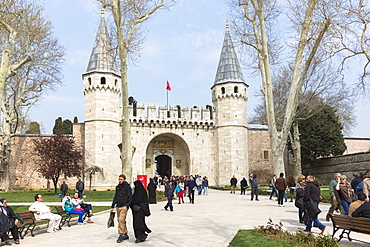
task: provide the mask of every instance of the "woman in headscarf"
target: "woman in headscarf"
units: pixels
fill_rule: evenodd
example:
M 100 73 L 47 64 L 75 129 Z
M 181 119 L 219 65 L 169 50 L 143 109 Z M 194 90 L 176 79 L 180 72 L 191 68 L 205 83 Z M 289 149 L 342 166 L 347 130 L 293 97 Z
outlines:
M 143 185 L 140 181 L 139 182 L 138 180 L 134 182 L 134 190 L 131 207 L 133 215 L 133 224 L 135 239 L 136 237 L 135 243 L 137 243 L 145 241 L 147 237 L 147 233 L 150 233 L 151 231 L 147 226 L 145 222 L 145 216 L 150 216 L 150 212 L 147 193 Z
M 149 194 L 149 203 L 152 204 L 156 204 L 156 190 L 157 186 L 154 182 L 153 178 L 150 178 L 150 181 L 147 187 Z

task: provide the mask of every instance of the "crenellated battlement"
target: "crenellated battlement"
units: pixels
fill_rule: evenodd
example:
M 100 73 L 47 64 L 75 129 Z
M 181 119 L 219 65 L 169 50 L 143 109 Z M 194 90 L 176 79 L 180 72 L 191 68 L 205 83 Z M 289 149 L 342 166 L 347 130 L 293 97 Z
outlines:
M 213 107 L 209 105 L 205 108 L 201 108 L 195 107 L 189 109 L 188 107 L 183 108 L 180 106 L 171 106 L 168 112 L 166 106 L 144 105 L 133 105 L 135 104 L 129 106 L 129 111 L 130 119 L 132 123 L 153 124 L 161 124 L 182 125 L 180 126 L 187 125 L 195 126 L 204 125 L 213 126 L 214 124 L 215 111 Z
M 98 90 L 109 90 L 116 93 L 120 93 L 120 89 L 119 87 L 105 84 L 96 84 L 98 85 L 93 85 L 85 86 L 84 89 L 84 93 L 88 93 L 97 91 Z

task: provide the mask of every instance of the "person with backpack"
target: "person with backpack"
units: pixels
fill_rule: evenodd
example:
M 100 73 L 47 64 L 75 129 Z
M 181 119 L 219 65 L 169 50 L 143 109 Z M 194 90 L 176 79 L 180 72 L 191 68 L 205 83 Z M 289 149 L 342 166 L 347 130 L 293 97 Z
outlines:
M 299 209 L 298 214 L 299 218 L 299 222 L 303 224 L 307 225 L 308 220 L 308 216 L 306 208 L 306 206 L 303 200 L 305 192 L 305 185 L 306 187 L 305 176 L 303 175 L 299 175 L 297 181 L 298 181 L 296 184 L 295 191 L 296 195 L 295 200 L 295 206 Z
M 331 206 L 326 216 L 326 221 L 330 221 L 330 219 L 329 214 L 333 214 L 334 210 L 335 210 L 338 208 L 340 210 L 341 214 L 343 214 L 345 213 L 343 208 L 340 202 L 340 200 L 338 196 L 338 194 L 335 188 L 337 184 L 340 180 L 341 175 L 340 173 L 336 173 L 334 176 L 334 178 L 329 184 L 329 191 L 331 199 Z
M 269 199 L 272 200 L 272 196 L 275 194 L 276 197 L 278 197 L 278 195 L 275 185 L 276 180 L 276 176 L 275 173 L 269 182 L 268 185 L 272 190 L 272 193 L 271 191 Z

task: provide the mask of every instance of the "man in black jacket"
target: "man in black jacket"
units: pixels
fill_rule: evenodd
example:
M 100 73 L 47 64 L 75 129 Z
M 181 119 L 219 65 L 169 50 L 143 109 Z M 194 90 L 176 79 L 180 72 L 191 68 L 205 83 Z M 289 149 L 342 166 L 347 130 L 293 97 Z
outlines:
M 120 243 L 129 238 L 127 234 L 128 233 L 126 223 L 126 218 L 128 210 L 129 207 L 132 201 L 132 191 L 130 186 L 126 181 L 126 176 L 122 174 L 119 177 L 119 183 L 116 187 L 115 195 L 112 204 L 110 211 L 111 212 L 113 212 L 114 207 L 116 206 L 117 217 L 118 223 L 118 232 L 119 236 L 116 243 Z
M 235 194 L 237 182 L 237 178 L 236 180 L 235 175 L 232 175 L 234 176 L 230 179 L 231 191 L 230 193 L 234 193 Z
M 363 217 L 370 218 L 370 202 L 366 202 L 359 207 L 353 212 L 352 213 L 352 217 Z
M 318 209 L 319 202 L 321 199 L 320 193 L 320 189 L 319 185 L 317 181 L 315 181 L 315 177 L 311 175 L 308 175 L 306 181 L 307 181 L 305 191 L 304 200 L 307 206 L 307 210 L 309 217 L 309 219 L 305 230 L 303 231 L 310 232 L 311 232 L 312 225 L 313 221 L 317 227 L 321 230 L 321 234 L 323 234 L 326 228 L 326 226 L 321 223 L 318 219 L 317 214 L 318 216 L 318 212 L 322 212 Z

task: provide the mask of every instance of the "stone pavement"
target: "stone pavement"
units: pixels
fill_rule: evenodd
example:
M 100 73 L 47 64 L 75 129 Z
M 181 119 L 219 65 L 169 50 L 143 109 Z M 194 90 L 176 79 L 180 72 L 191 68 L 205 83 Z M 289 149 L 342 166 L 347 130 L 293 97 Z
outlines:
M 185 204 L 178 204 L 174 200 L 174 212 L 164 210 L 165 201 L 150 205 L 152 215 L 146 218 L 148 227 L 153 231 L 144 242 L 135 245 L 132 224 L 132 215 L 130 210 L 127 221 L 130 239 L 120 244 L 116 243 L 117 233 L 117 225 L 113 228 L 107 228 L 108 212 L 102 213 L 93 217 L 95 224 L 77 225 L 75 220 L 71 227 L 65 226 L 62 230 L 55 233 L 46 233 L 46 228 L 35 230 L 35 238 L 28 235 L 21 241 L 21 246 L 64 246 L 76 246 L 80 247 L 101 246 L 159 246 L 163 247 L 170 246 L 179 247 L 183 246 L 222 247 L 227 246 L 239 229 L 251 229 L 259 225 L 265 225 L 270 216 L 274 223 L 282 222 L 285 230 L 294 231 L 303 226 L 298 223 L 297 209 L 292 202 L 285 203 L 285 207 L 278 207 L 276 200 L 269 200 L 267 196 L 260 196 L 260 201 L 250 201 L 250 195 L 231 194 L 227 191 L 209 190 L 209 196 L 196 196 L 194 204 L 188 204 L 189 199 L 185 197 Z M 326 234 L 332 234 L 331 222 L 325 222 L 325 215 L 330 205 L 320 204 L 322 212 L 319 219 L 327 227 Z M 370 242 L 370 236 L 362 234 L 351 233 L 352 238 Z M 342 246 L 370 246 L 366 244 L 354 241 L 350 244 L 347 240 L 341 240 Z M 110 201 L 105 203 L 91 203 L 97 205 L 110 205 Z M 313 233 L 319 233 L 319 228 L 313 228 Z

